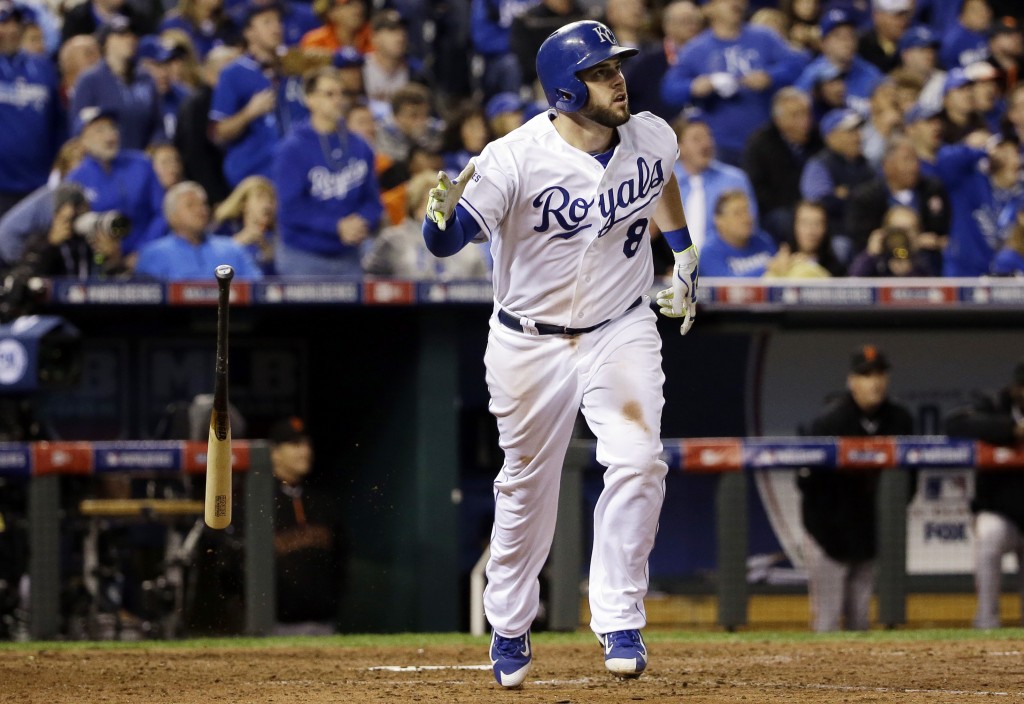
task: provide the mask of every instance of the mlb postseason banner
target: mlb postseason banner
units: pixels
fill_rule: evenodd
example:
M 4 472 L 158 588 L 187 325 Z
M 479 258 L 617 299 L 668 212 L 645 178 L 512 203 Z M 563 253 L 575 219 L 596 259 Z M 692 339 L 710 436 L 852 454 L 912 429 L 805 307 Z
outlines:
M 819 470 L 845 470 L 907 468 L 1014 470 L 1024 469 L 1024 450 L 991 446 L 981 442 L 937 436 L 933 437 L 883 437 L 861 438 L 818 437 L 736 438 L 702 438 L 665 440 L 664 458 L 670 468 L 689 473 L 717 473 L 741 471 L 807 468 Z M 100 442 L 43 441 L 30 443 L 0 443 L 0 476 L 34 476 L 52 474 L 88 475 L 119 472 L 160 472 L 200 474 L 206 471 L 206 441 L 104 441 Z M 235 439 L 232 443 L 233 470 L 244 471 L 249 468 L 251 441 Z M 591 466 L 598 467 L 592 451 Z
M 142 472 L 204 474 L 206 470 L 207 441 L 141 441 L 0 443 L 0 475 L 11 476 L 80 475 L 84 476 L 118 472 Z M 232 471 L 245 471 L 249 470 L 251 442 L 244 440 L 232 440 Z
M 784 308 L 893 309 L 995 309 L 1024 307 L 1024 281 L 1017 279 L 945 279 L 939 278 L 774 280 L 731 278 L 702 278 L 699 292 L 701 304 L 713 310 L 776 310 Z M 369 278 L 359 279 L 276 278 L 255 282 L 234 281 L 231 292 L 233 305 L 410 305 L 491 303 L 493 294 L 489 280 L 431 282 Z M 53 280 L 45 293 L 50 302 L 68 305 L 147 305 L 214 306 L 217 301 L 217 286 L 212 274 L 209 281 L 169 283 L 133 281 L 122 282 Z M 664 287 L 665 281 L 657 282 L 651 294 Z

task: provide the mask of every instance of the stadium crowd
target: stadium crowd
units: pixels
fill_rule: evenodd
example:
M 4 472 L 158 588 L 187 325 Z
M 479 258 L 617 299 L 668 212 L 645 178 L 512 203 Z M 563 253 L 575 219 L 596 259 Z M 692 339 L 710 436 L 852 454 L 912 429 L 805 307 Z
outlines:
M 232 0 L 0 0 L 0 267 L 19 276 L 205 278 L 213 261 L 234 261 L 241 277 L 374 274 L 427 278 L 484 277 L 491 263 L 485 245 L 471 247 L 458 262 L 439 262 L 427 252 L 417 232 L 425 192 L 439 168 L 455 176 L 487 143 L 547 110 L 533 67 L 537 49 L 551 31 L 578 18 L 599 18 L 639 54 L 623 63 L 633 113 L 647 109 L 674 125 L 681 153 L 675 168 L 704 276 L 782 277 L 1024 275 L 1024 202 L 1020 148 L 1024 137 L 1023 4 L 1010 0 L 584 0 Z M 670 249 L 655 237 L 655 261 L 660 274 L 671 269 Z

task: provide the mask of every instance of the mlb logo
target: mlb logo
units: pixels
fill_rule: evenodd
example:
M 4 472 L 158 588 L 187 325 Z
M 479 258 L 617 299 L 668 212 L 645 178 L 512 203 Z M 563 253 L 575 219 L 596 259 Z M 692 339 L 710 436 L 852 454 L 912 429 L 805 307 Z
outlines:
M 932 501 L 955 499 L 966 499 L 969 495 L 970 488 L 966 477 L 962 475 L 940 476 L 933 475 L 922 478 L 924 499 Z

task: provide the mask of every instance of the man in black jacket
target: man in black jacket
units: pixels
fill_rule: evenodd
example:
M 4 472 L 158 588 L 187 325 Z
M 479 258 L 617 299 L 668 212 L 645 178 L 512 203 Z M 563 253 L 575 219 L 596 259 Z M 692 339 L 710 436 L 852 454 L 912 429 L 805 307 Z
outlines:
M 880 473 L 860 470 L 853 472 L 804 470 L 797 481 L 802 497 L 802 518 L 807 534 L 804 546 L 804 558 L 808 574 L 812 629 L 819 632 L 838 630 L 845 625 L 846 630 L 866 630 L 869 626 L 869 606 L 874 584 L 876 551 L 876 493 Z M 890 364 L 885 355 L 873 345 L 863 345 L 853 356 L 847 380 L 847 393 L 836 400 L 805 429 L 805 434 L 817 436 L 873 436 L 908 435 L 914 431 L 910 411 L 888 398 Z
M 978 628 L 996 628 L 1000 626 L 999 599 L 1003 555 L 1008 552 L 1015 552 L 1019 563 L 1024 565 L 1024 472 L 977 472 L 975 480 L 975 495 L 970 507 L 974 515 L 976 610 L 974 626 Z M 1020 448 L 1024 441 L 1024 359 L 1016 365 L 1011 383 L 994 398 L 979 394 L 969 407 L 955 411 L 946 419 L 945 430 L 948 435 L 973 438 L 993 445 Z M 1024 595 L 1024 579 L 1020 589 Z
M 920 173 L 920 162 L 912 142 L 906 137 L 897 137 L 889 141 L 883 158 L 881 175 L 854 188 L 851 193 L 845 219 L 845 233 L 850 239 L 854 256 L 867 248 L 869 237 L 882 226 L 886 212 L 895 204 L 910 207 L 919 214 L 920 232 L 914 244 L 928 255 L 934 271 L 941 271 L 941 253 L 947 241 L 950 225 L 949 203 L 946 191 L 941 182 Z
M 212 49 L 204 60 L 201 76 L 203 81 L 201 86 L 184 100 L 177 113 L 177 128 L 174 135 L 174 144 L 182 157 L 185 179 L 198 182 L 206 191 L 211 204 L 221 203 L 230 194 L 230 188 L 223 174 L 224 151 L 210 139 L 209 121 L 208 117 L 212 100 L 213 89 L 223 68 L 237 58 L 241 52 L 237 49 L 226 46 L 219 46 Z
M 744 151 L 743 166 L 751 181 L 756 197 L 762 227 L 778 242 L 788 241 L 792 235 L 795 208 L 801 199 L 800 176 L 808 159 L 820 151 L 823 145 L 812 116 L 810 97 L 792 86 L 779 89 L 773 98 L 771 121 L 752 135 Z

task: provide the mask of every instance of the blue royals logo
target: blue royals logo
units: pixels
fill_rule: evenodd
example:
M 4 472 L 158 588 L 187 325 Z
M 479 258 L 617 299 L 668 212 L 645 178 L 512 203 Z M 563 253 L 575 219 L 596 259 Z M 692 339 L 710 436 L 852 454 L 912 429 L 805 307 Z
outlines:
M 657 160 L 651 167 L 642 156 L 636 159 L 637 177 L 625 180 L 601 193 L 596 199 L 600 214 L 606 219 L 597 236 L 602 237 L 617 223 L 629 217 L 645 206 L 660 193 L 665 181 L 661 160 Z M 567 189 L 560 186 L 549 186 L 540 192 L 531 205 L 541 210 L 541 223 L 533 228 L 537 233 L 544 233 L 553 228 L 561 231 L 552 234 L 553 238 L 569 239 L 584 230 L 591 227 L 593 223 L 584 224 L 595 201 L 572 196 Z M 638 201 L 644 201 L 634 207 Z

